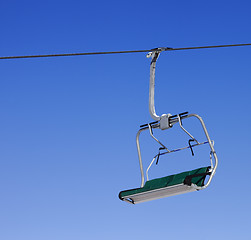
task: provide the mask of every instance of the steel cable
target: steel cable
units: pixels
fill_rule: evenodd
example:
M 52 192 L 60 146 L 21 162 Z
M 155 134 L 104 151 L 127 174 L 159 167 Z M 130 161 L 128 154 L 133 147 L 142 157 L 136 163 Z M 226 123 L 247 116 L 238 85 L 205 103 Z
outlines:
M 244 44 L 235 44 L 221 45 L 205 46 L 193 47 L 173 48 L 166 47 L 162 48 L 158 48 L 143 50 L 135 50 L 121 51 L 117 51 L 97 52 L 93 52 L 73 53 L 53 54 L 28 55 L 20 56 L 6 56 L 0 57 L 0 59 L 16 59 L 33 58 L 37 58 L 54 57 L 73 56 L 77 56 L 94 55 L 111 54 L 115 54 L 134 53 L 139 53 L 155 51 L 159 49 L 159 50 L 164 51 L 170 51 L 189 50 L 204 49 L 217 48 L 230 47 L 247 46 L 251 46 L 251 43 L 246 43 Z

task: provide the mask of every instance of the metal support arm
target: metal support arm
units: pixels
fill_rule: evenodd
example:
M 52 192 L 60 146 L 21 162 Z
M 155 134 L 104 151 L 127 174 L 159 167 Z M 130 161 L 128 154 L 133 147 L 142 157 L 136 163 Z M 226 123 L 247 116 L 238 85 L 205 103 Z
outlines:
M 155 74 L 156 62 L 160 53 L 160 51 L 155 51 L 148 54 L 148 58 L 149 57 L 151 56 L 152 58 L 150 66 L 150 76 L 149 93 L 149 111 L 151 116 L 154 120 L 159 121 L 161 117 L 156 114 L 155 107 L 154 99 L 155 93 Z
M 165 49 L 159 48 L 154 51 L 147 54 L 148 59 L 150 57 L 152 58 L 150 66 L 150 74 L 149 93 L 149 111 L 152 118 L 156 121 L 160 121 L 160 129 L 165 130 L 163 129 L 167 129 L 170 127 L 169 122 L 169 116 L 170 118 L 171 114 L 163 114 L 160 116 L 157 115 L 155 109 L 155 100 L 154 102 L 155 96 L 155 74 L 156 62 L 159 56 L 160 52 L 164 50 Z

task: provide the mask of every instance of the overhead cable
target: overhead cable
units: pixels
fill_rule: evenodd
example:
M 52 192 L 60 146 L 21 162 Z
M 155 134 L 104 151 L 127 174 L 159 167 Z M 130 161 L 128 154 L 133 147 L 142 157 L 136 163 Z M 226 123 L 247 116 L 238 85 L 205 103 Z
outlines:
M 117 51 L 97 52 L 93 52 L 73 53 L 53 54 L 28 55 L 20 56 L 6 56 L 0 57 L 0 59 L 16 59 L 33 58 L 37 58 L 54 57 L 73 56 L 95 55 L 114 54 L 134 53 L 138 53 L 149 52 L 158 50 L 165 51 L 170 51 L 189 50 L 203 49 L 216 48 L 230 47 L 247 46 L 251 46 L 251 43 L 246 43 L 242 44 L 233 44 L 223 45 L 203 46 L 193 47 L 173 48 L 167 47 L 150 49 L 144 50 L 135 50 Z

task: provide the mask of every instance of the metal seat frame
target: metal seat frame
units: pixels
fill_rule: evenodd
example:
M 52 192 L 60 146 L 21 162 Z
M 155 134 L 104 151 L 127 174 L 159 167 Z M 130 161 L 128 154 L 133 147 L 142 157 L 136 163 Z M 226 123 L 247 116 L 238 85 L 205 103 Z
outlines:
M 203 189 L 207 188 L 211 182 L 214 175 L 216 171 L 218 164 L 218 159 L 214 147 L 214 142 L 211 140 L 203 120 L 199 115 L 195 114 L 188 114 L 188 112 L 183 113 L 175 115 L 167 114 L 162 114 L 160 117 L 156 114 L 154 101 L 155 87 L 155 74 L 156 62 L 158 58 L 160 53 L 164 49 L 158 48 L 148 54 L 147 57 L 152 58 L 150 66 L 150 73 L 149 96 L 149 110 L 151 117 L 156 121 L 154 122 L 142 125 L 136 136 L 136 141 L 139 161 L 141 177 L 141 183 L 140 188 L 144 187 L 145 181 L 145 176 L 143 166 L 139 139 L 141 132 L 149 130 L 151 137 L 161 145 L 161 149 L 166 151 L 163 153 L 155 155 L 152 161 L 148 167 L 146 173 L 146 177 L 148 181 L 148 172 L 153 163 L 159 155 L 167 154 L 173 152 L 179 151 L 191 147 L 197 146 L 208 143 L 210 147 L 210 155 L 211 165 L 210 174 L 208 179 L 206 183 L 202 186 L 198 186 L 194 184 L 190 186 L 183 184 L 181 184 L 156 190 L 138 194 L 131 196 L 125 197 L 121 199 L 130 203 L 136 203 L 148 201 L 160 198 L 184 193 Z M 173 127 L 177 122 L 181 128 L 195 143 L 194 145 L 177 149 L 171 150 L 169 149 L 153 135 L 153 129 L 158 129 L 165 130 Z M 203 130 L 207 139 L 207 142 L 199 142 L 183 127 L 182 122 L 183 119 L 191 118 L 192 117 L 198 119 L 201 124 Z M 215 160 L 213 165 L 212 157 Z

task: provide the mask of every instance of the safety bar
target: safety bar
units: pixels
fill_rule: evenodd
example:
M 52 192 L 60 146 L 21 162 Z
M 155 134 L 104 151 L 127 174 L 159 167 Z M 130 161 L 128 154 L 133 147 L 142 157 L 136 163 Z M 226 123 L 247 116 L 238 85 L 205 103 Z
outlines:
M 159 157 L 166 154 L 171 153 L 177 152 L 183 150 L 187 149 L 193 147 L 191 148 L 198 146 L 206 144 L 208 144 L 208 141 L 204 141 L 204 142 L 193 144 L 193 145 L 180 148 L 164 152 L 160 153 L 160 152 L 153 157 L 153 159 L 149 165 L 146 171 L 147 182 L 149 180 L 148 175 L 149 170 L 156 159 L 157 157 L 156 165 L 158 161 L 158 159 Z M 211 158 L 212 153 L 210 151 L 210 156 L 211 166 L 213 169 L 212 156 Z

